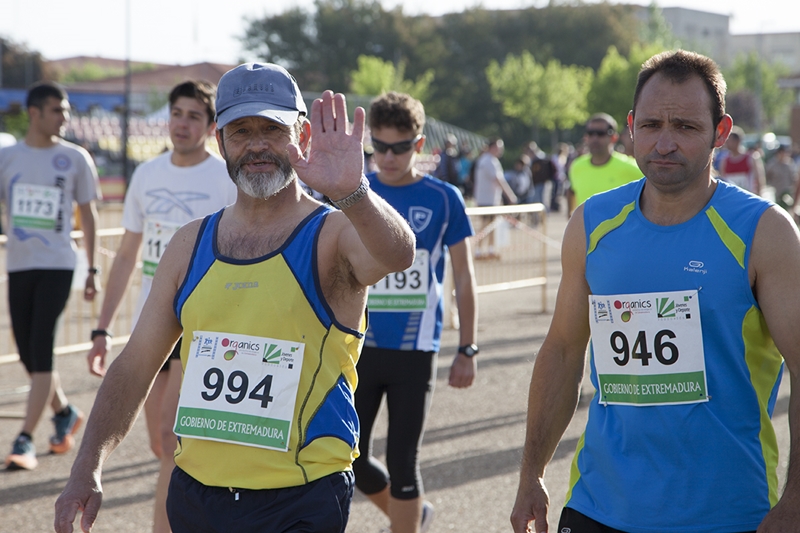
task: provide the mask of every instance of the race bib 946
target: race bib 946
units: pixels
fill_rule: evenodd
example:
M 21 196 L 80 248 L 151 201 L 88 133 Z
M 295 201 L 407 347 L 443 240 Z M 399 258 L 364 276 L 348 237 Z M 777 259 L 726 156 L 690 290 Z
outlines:
M 622 404 L 640 406 L 692 403 L 708 401 L 706 373 L 698 294 L 696 290 L 684 291 L 598 296 L 590 295 L 590 321 L 593 353 L 600 391 L 600 402 L 604 404 Z

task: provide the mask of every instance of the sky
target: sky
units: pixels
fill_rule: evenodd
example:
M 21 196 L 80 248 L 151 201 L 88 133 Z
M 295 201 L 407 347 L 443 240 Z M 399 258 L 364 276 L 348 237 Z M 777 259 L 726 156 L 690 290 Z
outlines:
M 313 8 L 313 0 L 60 0 L 0 0 L 0 36 L 39 52 L 48 60 L 77 56 L 99 56 L 149 62 L 186 65 L 206 61 L 235 65 L 240 59 L 255 60 L 242 50 L 239 38 L 247 26 L 246 20 L 274 15 L 292 7 Z M 662 0 L 657 3 L 662 7 L 680 7 L 731 15 L 730 30 L 733 34 L 791 32 L 800 32 L 800 0 Z M 545 6 L 548 0 L 382 0 L 384 8 L 391 9 L 402 4 L 404 14 L 438 14 L 461 11 L 466 7 L 482 6 L 488 9 L 508 9 Z M 630 0 L 624 3 L 647 5 L 650 0 Z

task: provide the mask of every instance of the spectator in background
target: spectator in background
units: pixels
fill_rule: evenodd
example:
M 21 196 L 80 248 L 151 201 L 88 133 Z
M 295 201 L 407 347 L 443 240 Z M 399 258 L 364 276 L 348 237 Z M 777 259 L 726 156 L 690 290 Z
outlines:
M 530 166 L 532 186 L 532 192 L 528 200 L 531 203 L 540 203 L 545 204 L 544 197 L 544 193 L 545 185 L 549 182 L 555 183 L 556 175 L 556 169 L 551 159 L 538 147 L 537 143 L 532 141 L 526 148 L 526 153 L 531 161 Z
M 608 114 L 599 113 L 590 117 L 586 124 L 584 139 L 589 153 L 579 157 L 572 163 L 569 172 L 570 190 L 568 194 L 568 206 L 570 216 L 576 207 L 595 194 L 609 190 L 641 178 L 642 174 L 634 159 L 613 150 L 618 138 L 616 120 Z
M 504 144 L 502 139 L 492 138 L 489 142 L 486 150 L 475 160 L 473 173 L 474 179 L 474 196 L 477 206 L 482 207 L 498 206 L 503 204 L 504 195 L 509 203 L 513 204 L 517 203 L 517 197 L 505 179 L 502 167 L 499 158 L 504 152 Z M 494 232 L 490 231 L 486 237 L 477 243 L 476 259 L 495 259 L 500 258 L 494 247 Z M 493 221 L 494 215 L 482 216 L 483 230 Z
M 798 167 L 791 157 L 790 151 L 788 146 L 781 145 L 776 151 L 772 159 L 766 168 L 766 184 L 774 189 L 775 198 L 775 202 L 786 210 L 794 204 L 794 199 L 797 198 Z
M 744 135 L 743 128 L 734 125 L 725 145 L 728 153 L 722 157 L 719 163 L 719 178 L 734 184 L 754 194 L 759 195 L 765 183 L 765 174 L 761 157 L 747 151 L 743 143 Z
M 505 172 L 504 176 L 509 185 L 517 197 L 520 203 L 526 203 L 528 199 L 531 188 L 531 161 L 527 154 L 522 154 L 515 162 L 513 168 Z
M 458 168 L 460 186 L 458 187 L 465 199 L 473 197 L 473 181 L 471 175 L 473 160 L 471 156 L 472 150 L 466 141 L 461 144 L 459 149 Z
M 437 178 L 458 187 L 460 186 L 459 163 L 458 141 L 455 135 L 451 134 L 447 134 L 445 141 L 445 145 L 440 155 L 440 161 L 433 174 Z
M 571 148 L 569 144 L 562 142 L 557 144 L 557 150 L 551 158 L 556 172 L 551 192 L 550 205 L 550 210 L 554 212 L 560 211 L 560 198 L 563 191 L 564 185 L 567 181 L 567 168 L 569 160 Z

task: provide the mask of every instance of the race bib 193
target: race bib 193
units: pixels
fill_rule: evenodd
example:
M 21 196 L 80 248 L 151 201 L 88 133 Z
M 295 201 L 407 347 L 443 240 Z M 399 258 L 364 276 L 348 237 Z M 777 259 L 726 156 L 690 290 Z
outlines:
M 429 284 L 430 268 L 429 252 L 425 249 L 417 249 L 414 262 L 407 270 L 390 274 L 374 285 L 370 287 L 368 297 L 368 306 L 370 311 L 385 312 L 400 312 L 421 311 L 427 309 L 427 296 Z
M 287 452 L 303 359 L 304 344 L 275 339 L 217 332 L 194 331 L 184 375 L 175 425 L 175 434 L 182 436 L 278 450 Z
M 601 296 L 590 295 L 590 321 L 593 353 L 599 386 L 600 402 L 604 404 L 621 404 L 641 406 L 692 403 L 708 401 L 706 373 L 698 294 L 697 290 Z

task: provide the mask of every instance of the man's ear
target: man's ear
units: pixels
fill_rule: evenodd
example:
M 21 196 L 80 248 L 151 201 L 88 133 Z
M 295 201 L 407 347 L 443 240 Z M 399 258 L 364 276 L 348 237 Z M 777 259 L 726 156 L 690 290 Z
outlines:
M 311 126 L 309 120 L 303 120 L 301 125 L 299 138 L 298 143 L 301 153 L 305 154 L 309 146 L 311 139 Z
M 732 118 L 729 114 L 725 114 L 715 128 L 715 137 L 713 147 L 718 148 L 723 146 L 727 140 L 729 135 L 730 135 L 733 124 Z
M 632 140 L 633 138 L 634 132 L 633 123 L 634 115 L 633 117 L 633 112 L 632 110 L 628 112 L 627 118 L 627 122 L 628 128 L 631 138 Z

